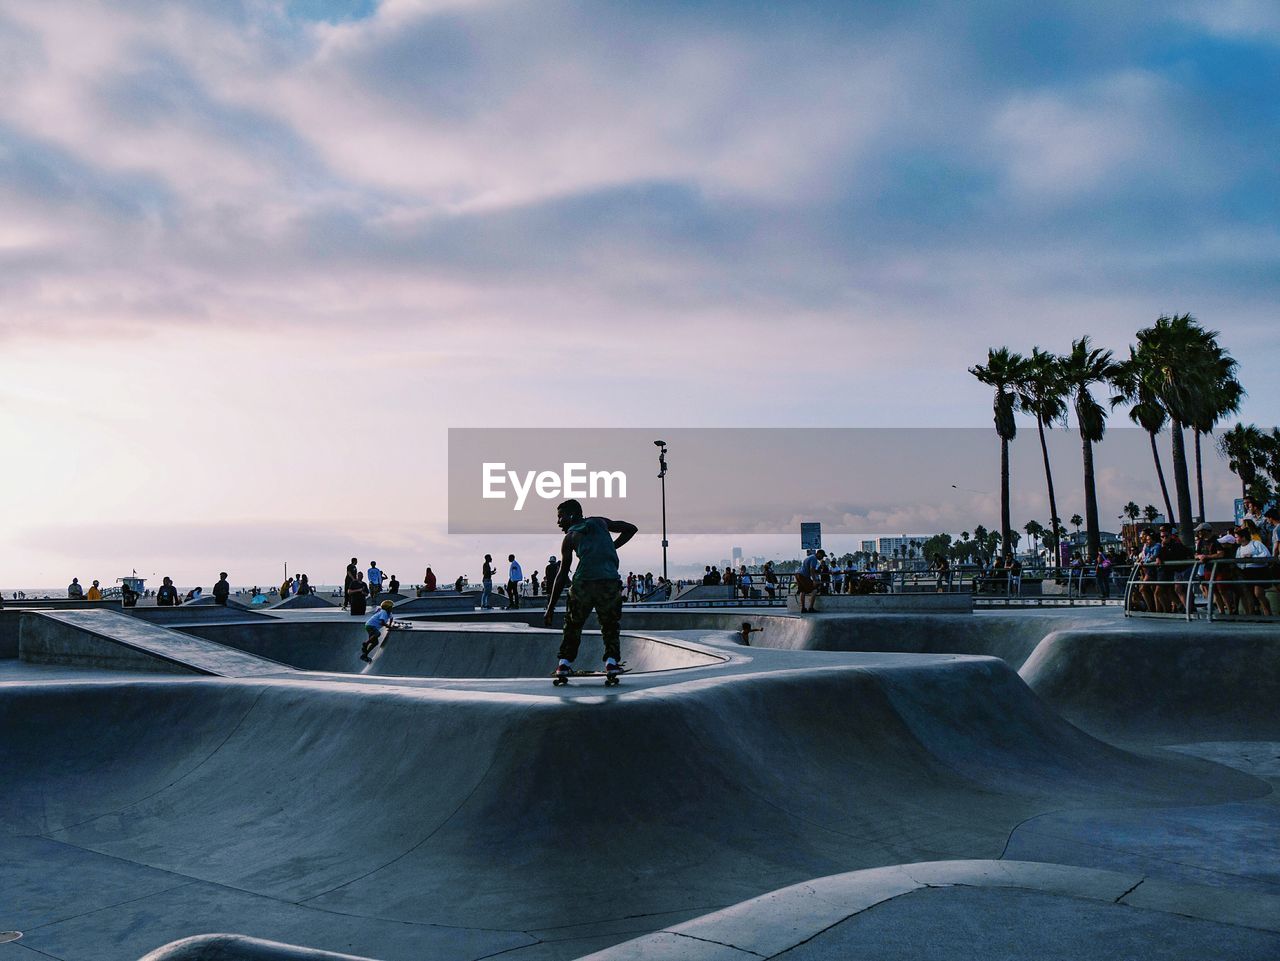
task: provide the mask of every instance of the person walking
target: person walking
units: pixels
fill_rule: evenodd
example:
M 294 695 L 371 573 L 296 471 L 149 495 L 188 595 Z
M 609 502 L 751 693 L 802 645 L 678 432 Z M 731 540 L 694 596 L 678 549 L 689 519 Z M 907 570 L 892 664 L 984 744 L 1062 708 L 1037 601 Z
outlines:
M 595 516 L 585 519 L 580 502 L 570 499 L 557 506 L 557 525 L 565 534 L 561 547 L 561 565 L 549 591 L 549 599 L 544 615 L 544 626 L 551 627 L 556 603 L 567 582 L 575 553 L 578 561 L 569 590 L 561 644 L 555 673 L 558 680 L 569 678 L 580 646 L 582 629 L 594 608 L 600 625 L 604 647 L 605 672 L 610 682 L 614 681 L 621 670 L 620 629 L 622 610 L 622 583 L 619 572 L 618 550 L 635 536 L 639 528 L 628 522 Z
M 509 568 L 507 584 L 507 593 L 510 609 L 519 609 L 520 603 L 520 587 L 523 580 L 523 574 L 522 569 L 514 554 L 510 554 L 508 559 L 509 563 Z
M 216 604 L 223 606 L 227 605 L 230 592 L 230 586 L 228 580 L 228 572 L 220 572 L 219 580 L 213 585 L 212 593 Z

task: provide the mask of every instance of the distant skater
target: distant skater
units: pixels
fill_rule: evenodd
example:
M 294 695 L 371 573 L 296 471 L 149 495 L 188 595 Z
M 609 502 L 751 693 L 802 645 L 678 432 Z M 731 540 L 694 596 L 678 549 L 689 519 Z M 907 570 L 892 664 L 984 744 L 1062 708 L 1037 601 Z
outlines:
M 555 672 L 558 679 L 566 679 L 572 673 L 572 663 L 578 654 L 583 626 L 594 608 L 600 624 L 604 647 L 605 672 L 610 682 L 620 673 L 620 625 L 622 610 L 622 587 L 617 550 L 637 534 L 636 526 L 627 522 L 600 517 L 583 518 L 583 509 L 577 500 L 566 500 L 557 507 L 557 524 L 565 534 L 561 548 L 561 562 L 549 592 L 549 598 L 544 617 L 544 626 L 551 627 L 556 604 L 565 585 L 576 552 L 578 560 L 569 591 L 558 663 Z
M 218 605 L 227 606 L 230 590 L 227 572 L 220 572 L 219 580 L 215 584 L 212 590 L 215 601 Z
M 384 628 L 390 630 L 395 623 L 392 613 L 394 603 L 388 599 L 381 602 L 378 610 L 365 623 L 367 637 L 362 646 L 361 659 L 366 662 L 371 662 L 370 653 L 379 643 Z

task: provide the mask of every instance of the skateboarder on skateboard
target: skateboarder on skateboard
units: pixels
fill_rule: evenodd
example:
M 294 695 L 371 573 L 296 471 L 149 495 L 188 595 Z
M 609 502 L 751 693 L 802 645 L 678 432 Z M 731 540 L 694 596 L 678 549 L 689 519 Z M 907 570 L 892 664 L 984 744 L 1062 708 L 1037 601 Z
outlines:
M 555 673 L 557 683 L 564 683 L 572 673 L 572 662 L 577 657 L 583 627 L 592 610 L 596 611 L 603 637 L 606 683 L 613 684 L 621 672 L 620 625 L 622 609 L 622 588 L 617 550 L 637 534 L 637 527 L 627 522 L 600 517 L 584 518 L 582 508 L 578 500 L 567 500 L 557 506 L 557 524 L 565 534 L 561 548 L 561 562 L 549 592 L 549 598 L 544 617 L 544 625 L 550 628 L 556 604 L 565 586 L 576 553 L 578 558 L 569 592 L 558 663 Z
M 379 609 L 375 614 L 366 621 L 365 625 L 368 635 L 362 646 L 361 659 L 366 662 L 371 662 L 370 653 L 378 645 L 384 628 L 390 630 L 396 623 L 391 613 L 394 605 L 390 599 L 381 602 Z

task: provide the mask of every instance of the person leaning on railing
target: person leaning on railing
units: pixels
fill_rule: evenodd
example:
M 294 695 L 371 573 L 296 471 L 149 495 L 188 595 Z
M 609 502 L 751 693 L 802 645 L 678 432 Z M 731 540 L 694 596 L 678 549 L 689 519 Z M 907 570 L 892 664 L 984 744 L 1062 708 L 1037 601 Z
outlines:
M 1251 520 L 1244 520 L 1235 532 L 1238 543 L 1236 558 L 1241 561 L 1241 579 L 1244 583 L 1242 593 L 1246 613 L 1268 615 L 1273 613 L 1266 594 L 1267 588 L 1272 578 L 1272 553 L 1263 540 L 1258 526 Z
M 1209 598 L 1211 586 L 1215 611 L 1222 614 L 1231 614 L 1236 598 L 1234 588 L 1230 585 L 1234 578 L 1233 565 L 1226 563 L 1213 563 L 1234 557 L 1235 539 L 1227 534 L 1221 538 L 1215 537 L 1212 525 L 1204 522 L 1195 528 L 1196 538 L 1195 559 L 1199 562 L 1194 573 L 1195 579 L 1200 583 L 1202 596 Z
M 1182 542 L 1176 530 L 1170 524 L 1161 527 L 1160 580 L 1173 583 L 1162 586 L 1165 596 L 1165 610 L 1170 613 L 1186 613 L 1188 604 L 1186 580 L 1187 564 L 1193 557 L 1192 551 Z

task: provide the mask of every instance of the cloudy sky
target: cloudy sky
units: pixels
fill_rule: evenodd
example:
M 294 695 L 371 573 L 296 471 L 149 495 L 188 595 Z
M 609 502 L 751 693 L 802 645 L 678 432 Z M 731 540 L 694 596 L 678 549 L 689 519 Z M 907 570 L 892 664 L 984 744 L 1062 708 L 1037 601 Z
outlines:
M 351 552 L 409 570 L 474 571 L 474 552 L 509 548 L 445 535 L 448 426 L 984 426 L 990 419 L 987 391 L 964 372 L 993 344 L 1061 350 L 1084 332 L 1117 351 L 1160 312 L 1190 312 L 1223 335 L 1249 392 L 1244 419 L 1275 424 L 1280 232 L 1280 8 L 1268 0 L 935 3 L 442 0 L 0 0 L 0 438 L 6 459 L 0 498 L 0 585 L 41 586 L 137 569 L 195 583 L 226 565 L 236 582 L 274 579 L 283 560 L 332 581 Z M 635 546 L 638 565 L 658 557 L 656 536 Z

